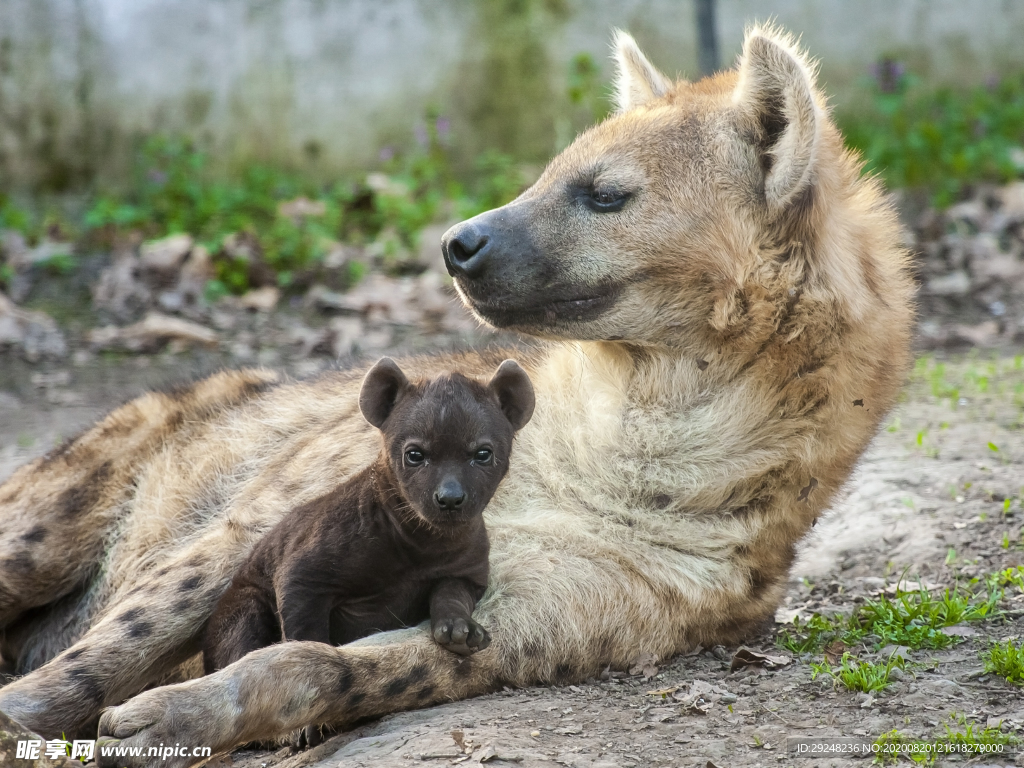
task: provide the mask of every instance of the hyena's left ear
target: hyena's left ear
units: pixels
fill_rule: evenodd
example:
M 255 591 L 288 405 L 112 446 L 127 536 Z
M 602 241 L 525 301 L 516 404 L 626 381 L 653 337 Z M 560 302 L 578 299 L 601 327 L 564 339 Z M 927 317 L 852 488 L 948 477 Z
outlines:
M 613 48 L 617 69 L 615 81 L 615 92 L 618 111 L 623 112 L 665 95 L 672 87 L 672 83 L 651 64 L 640 50 L 635 41 L 629 34 L 621 30 L 614 30 Z
M 771 27 L 754 27 L 747 32 L 739 67 L 739 79 L 733 95 L 733 100 L 745 122 L 752 125 L 765 174 L 764 191 L 767 204 L 774 210 L 782 209 L 811 183 L 824 116 L 815 91 L 814 69 L 789 36 Z
M 496 394 L 503 412 L 515 431 L 519 431 L 532 417 L 535 406 L 535 395 L 533 386 L 527 374 L 514 360 L 508 359 L 501 363 L 487 386 Z

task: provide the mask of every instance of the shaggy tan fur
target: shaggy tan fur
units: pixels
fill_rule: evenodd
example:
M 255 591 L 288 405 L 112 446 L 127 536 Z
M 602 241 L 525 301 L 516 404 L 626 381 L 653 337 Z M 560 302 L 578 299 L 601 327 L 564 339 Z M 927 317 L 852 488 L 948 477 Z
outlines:
M 25 467 L 0 489 L 0 626 L 6 626 L 2 655 L 28 674 L 0 691 L 0 710 L 47 736 L 89 728 L 104 706 L 100 734 L 129 746 L 178 742 L 225 750 L 250 739 L 275 737 L 313 721 L 337 723 L 479 694 L 502 686 L 580 680 L 649 652 L 665 658 L 699 644 L 734 643 L 771 618 L 783 592 L 795 545 L 834 498 L 895 398 L 907 367 L 912 291 L 892 209 L 830 122 L 811 67 L 789 38 L 774 29 L 754 28 L 747 35 L 738 71 L 674 85 L 655 70 L 627 35 L 618 36 L 620 112 L 579 137 L 507 211 L 530 210 L 531 231 L 551 269 L 580 286 L 619 285 L 613 307 L 591 320 L 523 319 L 510 327 L 553 340 L 523 362 L 537 388 L 536 416 L 520 434 L 511 471 L 486 513 L 492 545 L 491 585 L 476 614 L 494 635 L 491 648 L 465 660 L 437 647 L 422 628 L 402 630 L 343 647 L 291 642 L 260 650 L 212 676 L 139 692 L 187 674 L 204 620 L 255 542 L 292 507 L 322 494 L 370 460 L 376 444 L 355 406 L 361 371 L 290 383 L 261 371 L 222 374 L 176 395 L 150 395 L 121 408 L 69 446 Z M 634 193 L 622 213 L 593 215 L 564 201 L 566 188 L 584 178 Z M 453 368 L 485 376 L 508 351 L 401 361 L 412 377 Z M 459 279 L 458 288 L 482 318 L 489 312 Z

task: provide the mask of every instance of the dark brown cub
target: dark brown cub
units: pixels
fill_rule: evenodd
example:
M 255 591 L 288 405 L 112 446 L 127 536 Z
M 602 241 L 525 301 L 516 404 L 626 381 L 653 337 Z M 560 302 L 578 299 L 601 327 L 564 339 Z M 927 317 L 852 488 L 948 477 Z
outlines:
M 221 599 L 207 625 L 203 645 L 206 674 L 229 665 L 253 650 L 287 639 L 343 644 L 377 632 L 415 625 L 429 617 L 434 641 L 454 652 L 467 656 L 489 646 L 489 633 L 472 619 L 472 613 L 487 584 L 489 546 L 482 513 L 508 469 L 514 434 L 528 422 L 534 409 L 534 392 L 528 376 L 515 361 L 505 360 L 486 386 L 455 372 L 412 384 L 392 359 L 384 357 L 366 374 L 358 401 L 365 419 L 382 431 L 383 449 L 373 464 L 330 492 L 292 511 L 258 544 Z M 307 728 L 306 740 L 315 740 Z

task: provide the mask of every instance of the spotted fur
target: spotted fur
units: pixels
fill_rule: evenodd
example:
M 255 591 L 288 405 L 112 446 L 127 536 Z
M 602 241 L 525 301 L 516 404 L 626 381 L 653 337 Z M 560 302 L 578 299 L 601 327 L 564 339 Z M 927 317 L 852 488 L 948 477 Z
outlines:
M 372 459 L 376 443 L 356 409 L 361 370 L 291 383 L 263 370 L 221 374 L 180 392 L 145 397 L 122 407 L 75 441 L 20 470 L 0 488 L 0 655 L 25 675 L 0 691 L 0 710 L 47 736 L 89 729 L 100 713 L 100 736 L 130 745 L 191 742 L 225 750 L 248 740 L 276 737 L 311 722 L 346 724 L 362 718 L 476 695 L 500 687 L 580 680 L 650 652 L 664 658 L 702 644 L 735 643 L 773 617 L 798 542 L 839 491 L 898 392 L 908 361 L 912 290 L 893 210 L 832 125 L 809 63 L 782 32 L 764 27 L 749 30 L 738 69 L 696 82 L 670 82 L 651 65 L 627 35 L 618 36 L 620 112 L 589 131 L 552 162 L 536 185 L 487 221 L 524 220 L 523 239 L 544 245 L 500 291 L 511 307 L 485 302 L 469 280 L 456 279 L 459 292 L 481 318 L 547 339 L 524 364 L 536 387 L 536 415 L 520 434 L 512 469 L 486 512 L 492 547 L 490 587 L 475 614 L 494 636 L 490 649 L 465 659 L 438 648 L 421 627 L 383 634 L 344 647 L 290 642 L 259 650 L 211 676 L 194 679 L 196 642 L 207 616 L 256 541 L 290 509 L 321 494 Z M 538 277 L 531 268 L 583 290 L 605 285 L 607 305 L 592 317 L 563 317 L 556 306 L 518 312 L 514 296 Z M 566 192 L 603 179 L 634 192 L 621 214 L 592 216 Z M 486 377 L 507 352 L 402 360 L 413 377 L 453 368 Z M 475 221 L 445 237 L 447 247 Z

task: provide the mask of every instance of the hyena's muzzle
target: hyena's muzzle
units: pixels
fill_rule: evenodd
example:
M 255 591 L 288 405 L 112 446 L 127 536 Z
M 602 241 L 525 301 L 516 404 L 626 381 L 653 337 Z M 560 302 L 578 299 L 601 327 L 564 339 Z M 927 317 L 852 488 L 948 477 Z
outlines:
M 572 212 L 563 209 L 571 206 L 571 201 L 553 200 L 550 192 L 542 196 L 523 197 L 501 208 L 483 213 L 449 229 L 442 238 L 442 249 L 446 266 L 463 298 L 482 320 L 498 328 L 512 328 L 542 335 L 563 335 L 560 330 L 573 326 L 577 329 L 598 320 L 614 307 L 624 287 L 624 282 L 613 278 L 598 264 L 587 264 L 575 257 L 579 244 L 574 232 Z

